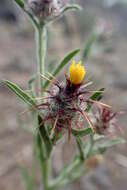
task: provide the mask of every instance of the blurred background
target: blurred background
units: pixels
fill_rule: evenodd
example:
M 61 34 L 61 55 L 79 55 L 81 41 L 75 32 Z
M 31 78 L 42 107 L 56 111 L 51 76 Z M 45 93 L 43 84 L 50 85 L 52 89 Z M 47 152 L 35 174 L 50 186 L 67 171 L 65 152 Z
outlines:
M 127 0 L 77 0 L 77 2 L 83 6 L 84 10 L 81 12 L 73 12 L 69 13 L 51 26 L 50 25 L 48 35 L 49 35 L 47 63 L 47 66 L 50 71 L 53 69 L 55 64 L 59 62 L 67 52 L 77 48 L 83 49 L 89 37 L 93 31 L 97 30 L 100 34 L 97 40 L 92 47 L 90 55 L 85 64 L 87 71 L 87 77 L 94 81 L 95 85 L 98 89 L 101 87 L 106 87 L 105 97 L 104 95 L 105 102 L 113 106 L 115 110 L 123 110 L 127 111 Z M 25 108 L 8 89 L 1 85 L 0 86 L 0 190 L 21 190 L 25 189 L 19 167 L 21 164 L 30 169 L 32 164 L 32 135 L 26 132 L 23 128 L 27 128 L 31 127 L 27 114 L 21 115 Z M 19 85 L 24 89 L 27 89 L 27 82 L 36 69 L 36 56 L 34 40 L 34 33 L 32 28 L 26 17 L 12 1 L 8 0 L 0 0 L 0 79 L 7 79 L 17 83 Z M 94 190 L 127 190 L 127 153 L 126 144 L 115 147 L 109 150 L 100 164 L 91 171 L 86 177 L 82 177 L 81 180 L 65 188 L 65 189 Z M 54 168 L 53 166 L 54 173 L 57 173 L 63 163 L 67 163 L 74 149 L 73 142 L 70 146 L 64 139 L 61 149 L 57 148 L 53 156 Z M 120 124 L 123 131 L 125 139 L 127 139 L 127 117 L 126 114 L 121 117 Z M 39 187 L 40 179 L 38 172 L 35 172 L 38 187 Z M 34 163 L 35 170 L 37 168 L 36 163 Z

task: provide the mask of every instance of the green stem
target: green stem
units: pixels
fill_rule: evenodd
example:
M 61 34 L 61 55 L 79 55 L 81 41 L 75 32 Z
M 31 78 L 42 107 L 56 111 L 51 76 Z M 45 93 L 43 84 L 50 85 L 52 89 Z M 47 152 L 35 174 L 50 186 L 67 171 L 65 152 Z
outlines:
M 37 138 L 38 154 L 40 162 L 40 169 L 42 184 L 43 190 L 48 190 L 49 178 L 49 163 L 50 159 L 46 157 L 45 152 L 45 145 L 40 133 L 38 133 Z
M 37 57 L 38 67 L 39 79 L 40 83 L 39 81 L 40 91 L 42 92 L 43 87 L 44 85 L 44 81 L 42 75 L 44 76 L 45 74 L 45 62 L 47 47 L 47 30 L 45 25 L 41 26 L 40 26 L 36 28 L 36 32 L 37 46 Z M 43 93 L 41 93 L 39 93 L 41 94 Z
M 88 151 L 87 158 L 90 156 L 93 148 L 94 143 L 93 134 L 90 134 L 89 139 L 89 150 Z
M 38 65 L 39 81 L 40 97 L 42 94 L 44 85 L 44 81 L 42 76 L 46 75 L 45 74 L 45 62 L 47 47 L 47 30 L 45 25 L 41 25 L 40 23 L 40 25 L 36 27 L 36 33 L 37 51 L 37 61 Z M 37 147 L 39 147 L 40 163 L 41 176 L 42 178 L 43 190 L 48 190 L 48 186 L 49 168 L 49 158 L 47 158 L 47 154 L 43 159 L 43 154 L 44 154 L 46 149 L 45 138 L 42 137 L 44 136 L 40 134 L 42 138 L 40 144 L 41 142 L 41 145 Z M 43 130 L 45 129 L 45 126 L 42 127 L 44 127 Z M 39 126 L 40 128 L 40 124 L 39 122 Z
M 83 144 L 81 139 L 78 135 L 76 138 L 76 141 L 79 152 L 80 158 L 82 160 L 86 159 L 85 158 L 83 148 Z
M 49 181 L 48 177 L 49 179 L 49 160 L 47 159 L 42 163 L 41 164 L 41 173 L 43 184 L 43 188 L 44 190 L 48 190 Z
M 43 121 L 41 117 L 39 115 L 38 118 L 38 123 L 39 127 L 38 136 L 38 143 L 39 153 L 40 165 L 41 179 L 42 177 L 43 190 L 47 190 L 49 189 L 48 185 L 49 187 L 49 178 L 50 164 L 49 166 L 50 160 L 50 155 L 52 148 L 50 140 L 47 133 L 44 125 L 42 121 Z

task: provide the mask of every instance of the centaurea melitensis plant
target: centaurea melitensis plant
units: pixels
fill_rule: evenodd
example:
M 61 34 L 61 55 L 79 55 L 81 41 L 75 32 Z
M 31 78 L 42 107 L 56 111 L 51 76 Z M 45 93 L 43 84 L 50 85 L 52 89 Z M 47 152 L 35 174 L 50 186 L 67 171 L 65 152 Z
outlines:
M 45 70 L 47 46 L 47 25 L 62 16 L 66 11 L 73 10 L 80 10 L 80 6 L 73 4 L 63 4 L 61 0 L 28 0 L 26 4 L 23 0 L 15 0 L 16 4 L 24 11 L 32 22 L 36 34 L 37 64 L 37 77 L 33 77 L 29 82 L 29 94 L 27 93 L 15 84 L 9 81 L 3 81 L 27 106 L 32 116 L 35 130 L 33 135 L 35 140 L 37 158 L 39 159 L 41 178 L 42 176 L 42 189 L 47 190 L 53 190 L 61 187 L 76 180 L 89 171 L 87 165 L 90 159 L 102 154 L 110 147 L 120 143 L 124 143 L 123 139 L 117 136 L 112 137 L 111 139 L 105 136 L 105 131 L 111 127 L 116 126 L 115 119 L 117 113 L 112 113 L 110 106 L 100 102 L 103 96 L 104 88 L 102 88 L 96 91 L 91 91 L 88 89 L 92 82 L 85 82 L 86 71 L 82 61 L 78 62 L 74 61 L 74 56 L 79 53 L 78 49 L 73 51 L 66 56 L 52 73 Z M 55 179 L 49 172 L 51 169 L 51 156 L 54 147 L 57 147 L 57 142 L 60 141 L 63 136 L 67 131 L 69 144 L 71 140 L 71 135 L 74 136 L 77 146 L 78 153 L 76 153 L 70 164 L 61 170 L 61 171 Z M 73 60 L 69 67 L 68 71 L 65 75 L 65 79 L 62 83 L 55 77 L 73 58 Z M 89 50 L 92 44 L 98 35 L 94 33 L 89 40 L 83 52 L 83 60 L 88 57 Z M 31 175 L 30 176 L 24 168 L 23 173 L 27 176 L 25 180 L 27 184 L 27 189 L 32 190 L 36 189 L 36 184 L 34 187 Z M 35 83 L 39 89 L 39 93 L 36 92 L 35 87 Z M 95 107 L 96 113 L 91 112 L 92 107 Z M 34 82 L 37 78 L 38 84 Z M 88 136 L 83 141 L 84 136 Z

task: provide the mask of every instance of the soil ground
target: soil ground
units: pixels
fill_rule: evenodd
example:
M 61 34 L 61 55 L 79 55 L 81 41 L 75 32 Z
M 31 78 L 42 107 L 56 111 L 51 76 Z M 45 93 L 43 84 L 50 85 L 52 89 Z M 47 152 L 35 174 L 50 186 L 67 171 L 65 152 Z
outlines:
M 32 136 L 21 128 L 21 122 L 18 118 L 27 120 L 27 116 L 21 115 L 25 108 L 24 105 L 18 103 L 18 99 L 6 88 L 2 85 L 0 85 L 0 190 L 20 190 L 24 189 L 23 180 L 19 170 L 19 165 L 24 164 L 28 167 L 31 167 L 32 155 Z M 104 98 L 106 102 L 114 106 L 115 110 L 123 110 L 127 111 L 127 62 L 126 64 L 127 56 L 127 38 L 125 24 L 122 16 L 115 13 L 105 17 L 109 22 L 111 16 L 112 22 L 116 28 L 113 29 L 114 34 L 109 44 L 112 51 L 109 52 L 104 50 L 105 45 L 100 43 L 95 49 L 96 51 L 88 60 L 86 64 L 87 70 L 98 88 L 103 86 L 107 89 Z M 17 83 L 19 85 L 24 89 L 27 89 L 27 82 L 36 68 L 35 53 L 35 47 L 33 37 L 33 33 L 30 26 L 24 19 L 17 24 L 8 24 L 1 21 L 0 24 L 0 79 L 7 79 Z M 67 189 L 78 189 L 82 190 L 86 189 L 91 190 L 103 190 L 107 189 L 112 190 L 127 190 L 127 184 L 126 180 L 127 172 L 127 155 L 126 144 L 109 150 L 105 157 L 104 161 L 96 170 L 91 172 L 89 176 L 83 178 L 77 183 L 66 188 Z M 65 36 L 65 31 L 60 22 L 54 25 L 55 27 L 51 29 L 52 31 L 53 38 L 50 42 L 49 54 L 51 58 L 55 55 L 59 58 L 62 58 L 64 54 L 71 50 L 83 45 L 81 35 L 80 37 L 75 22 L 72 18 L 71 23 L 71 31 L 73 31 L 70 38 L 69 36 Z M 124 131 L 125 140 L 127 137 L 127 130 L 126 126 L 127 118 L 125 114 L 121 119 L 120 124 Z M 62 150 L 68 155 L 62 159 L 66 160 L 70 154 L 69 147 L 65 141 Z M 60 158 L 60 152 L 57 150 L 54 158 L 57 159 L 57 167 L 61 166 Z M 29 123 L 26 127 L 30 127 Z M 102 15 L 101 10 L 99 15 Z

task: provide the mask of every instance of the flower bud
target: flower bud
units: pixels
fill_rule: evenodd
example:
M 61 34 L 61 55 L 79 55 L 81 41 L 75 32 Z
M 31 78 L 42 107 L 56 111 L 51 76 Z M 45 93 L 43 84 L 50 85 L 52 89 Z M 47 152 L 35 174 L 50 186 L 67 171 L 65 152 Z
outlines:
M 45 23 L 46 22 L 52 21 L 53 20 L 60 15 L 61 11 L 61 2 L 60 4 L 59 0 L 28 0 L 28 6 L 30 10 L 32 13 L 33 14 L 41 21 Z
M 95 124 L 94 123 L 95 129 L 97 134 L 102 135 L 115 134 L 117 127 L 121 132 L 121 129 L 117 122 L 117 115 L 118 117 L 120 113 L 118 112 L 114 112 L 111 110 L 107 108 L 101 107 L 103 108 L 99 108 L 98 107 L 97 112 L 95 112 L 93 116 L 94 116 L 95 120 L 94 122 Z

